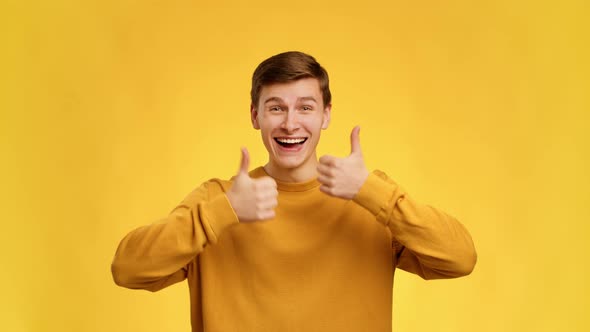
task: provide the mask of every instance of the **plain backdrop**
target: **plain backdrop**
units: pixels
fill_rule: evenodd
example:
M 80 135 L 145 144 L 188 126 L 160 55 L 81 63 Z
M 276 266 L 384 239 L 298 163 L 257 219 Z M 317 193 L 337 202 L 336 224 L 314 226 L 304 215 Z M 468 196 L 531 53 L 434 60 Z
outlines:
M 589 216 L 589 89 L 588 4 L 584 1 L 361 1 L 256 1 L 244 2 L 184 0 L 153 1 L 7 1 L 1 5 L 0 151 L 2 299 L 0 331 L 190 331 L 188 288 L 184 282 L 156 293 L 118 288 L 111 278 L 110 265 L 118 243 L 128 231 L 166 216 L 189 192 L 208 178 L 229 178 L 237 172 L 241 145 L 249 148 L 253 167 L 266 163 L 267 154 L 249 119 L 250 76 L 259 62 L 281 51 L 298 50 L 312 54 L 330 73 L 333 101 L 332 123 L 322 136 L 318 153 L 345 156 L 350 152 L 349 132 L 357 124 L 361 126 L 361 144 L 368 168 L 383 170 L 417 200 L 439 208 L 458 218 L 471 231 L 478 253 L 478 264 L 470 276 L 454 280 L 426 281 L 400 270 L 396 275 L 392 322 L 396 332 L 435 331 L 589 331 L 587 309 L 590 305 L 588 255 Z

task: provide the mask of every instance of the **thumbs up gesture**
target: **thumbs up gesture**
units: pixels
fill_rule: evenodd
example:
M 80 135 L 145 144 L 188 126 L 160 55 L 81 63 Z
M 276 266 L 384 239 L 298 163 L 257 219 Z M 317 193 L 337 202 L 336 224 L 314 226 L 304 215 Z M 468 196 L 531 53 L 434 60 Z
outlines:
M 277 198 L 278 194 L 276 182 L 272 178 L 268 176 L 256 179 L 251 178 L 248 173 L 249 161 L 249 154 L 246 148 L 242 148 L 242 157 L 240 167 L 238 173 L 235 177 L 232 186 L 226 194 L 229 201 L 240 222 L 247 222 L 251 221 L 272 219 L 275 215 L 274 208 L 278 205 Z
M 359 137 L 360 127 L 356 125 L 353 129 L 350 136 L 351 142 L 351 151 L 350 155 L 344 158 L 339 158 L 327 155 L 321 157 L 317 166 L 318 176 L 318 181 L 321 183 L 320 190 L 329 195 L 345 199 L 352 199 L 357 194 L 369 175 L 369 173 L 365 166 L 361 150 Z

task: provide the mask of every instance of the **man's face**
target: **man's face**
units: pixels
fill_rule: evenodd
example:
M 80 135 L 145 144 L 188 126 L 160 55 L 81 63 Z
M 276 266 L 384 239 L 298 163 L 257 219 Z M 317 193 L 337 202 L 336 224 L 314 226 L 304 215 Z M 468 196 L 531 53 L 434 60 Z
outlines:
M 251 111 L 252 122 L 255 129 L 260 129 L 264 145 L 269 153 L 269 161 L 272 166 L 283 170 L 298 169 L 315 169 L 317 160 L 316 153 L 316 147 L 319 141 L 321 130 L 327 128 L 329 124 L 331 105 L 324 106 L 318 79 L 312 78 L 305 78 L 293 82 L 272 84 L 262 87 L 258 104 L 252 106 Z

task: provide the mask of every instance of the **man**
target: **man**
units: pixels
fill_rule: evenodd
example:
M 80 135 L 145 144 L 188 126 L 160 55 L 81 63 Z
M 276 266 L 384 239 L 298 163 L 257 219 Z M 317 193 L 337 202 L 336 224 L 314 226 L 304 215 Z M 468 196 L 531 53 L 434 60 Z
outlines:
M 476 253 L 469 233 L 456 219 L 433 207 L 417 203 L 396 183 L 381 171 L 369 172 L 364 165 L 357 126 L 351 132 L 351 154 L 345 158 L 322 156 L 318 161 L 315 150 L 322 132 L 330 123 L 331 97 L 327 72 L 311 56 L 298 52 L 287 52 L 273 56 L 260 64 L 253 74 L 251 97 L 251 119 L 253 127 L 261 132 L 263 142 L 269 154 L 268 163 L 249 172 L 249 154 L 243 148 L 239 173 L 229 181 L 216 179 L 209 180 L 191 193 L 163 220 L 134 230 L 121 241 L 112 264 L 114 282 L 125 287 L 156 291 L 187 278 L 190 290 L 192 331 L 391 331 L 393 272 L 398 267 L 427 279 L 459 277 L 471 273 L 476 261 Z

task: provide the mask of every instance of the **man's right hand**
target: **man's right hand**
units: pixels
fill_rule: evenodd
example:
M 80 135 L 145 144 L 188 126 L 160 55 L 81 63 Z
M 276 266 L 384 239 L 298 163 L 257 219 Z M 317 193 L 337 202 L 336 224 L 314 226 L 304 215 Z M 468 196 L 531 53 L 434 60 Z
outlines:
M 240 222 L 246 222 L 271 219 L 275 217 L 275 213 L 274 209 L 278 203 L 277 198 L 278 194 L 276 182 L 271 177 L 267 176 L 256 179 L 251 178 L 248 173 L 249 161 L 249 155 L 246 148 L 242 148 L 242 155 L 240 167 L 238 173 L 234 179 L 232 186 L 226 194 L 230 203 Z

